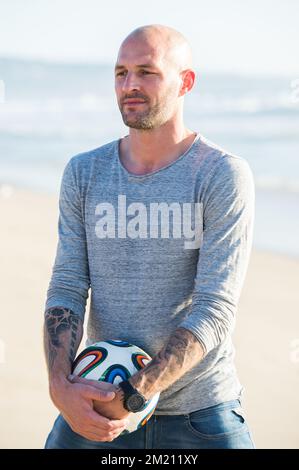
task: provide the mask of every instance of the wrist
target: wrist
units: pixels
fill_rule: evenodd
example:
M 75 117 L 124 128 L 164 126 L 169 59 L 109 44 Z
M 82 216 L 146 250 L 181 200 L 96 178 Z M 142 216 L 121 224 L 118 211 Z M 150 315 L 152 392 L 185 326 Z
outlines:
M 115 398 L 114 400 L 119 402 L 121 405 L 123 409 L 123 410 L 127 411 L 124 406 L 124 393 L 122 389 L 119 385 L 116 385 L 115 394 Z
M 60 373 L 62 374 L 56 374 L 50 377 L 49 380 L 49 392 L 52 400 L 56 407 L 58 403 L 60 403 L 63 396 L 66 396 L 65 392 L 66 390 L 70 385 L 70 383 L 64 373 Z
M 122 389 L 119 384 L 116 384 L 115 386 L 115 390 L 114 390 L 118 399 L 123 400 L 124 396 L 124 393 Z
M 131 413 L 131 412 L 136 413 L 141 411 L 147 406 L 148 400 L 135 388 L 134 388 L 129 380 L 122 381 L 118 385 L 118 396 L 121 397 L 122 404 L 124 409 Z

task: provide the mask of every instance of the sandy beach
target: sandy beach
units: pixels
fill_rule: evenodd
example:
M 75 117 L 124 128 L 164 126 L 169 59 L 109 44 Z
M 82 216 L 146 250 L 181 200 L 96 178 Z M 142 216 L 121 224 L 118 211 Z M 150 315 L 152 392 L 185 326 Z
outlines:
M 43 312 L 47 289 L 55 254 L 57 241 L 58 197 L 14 189 L 0 192 L 1 236 L 0 252 L 1 264 L 0 274 L 1 296 L 0 371 L 1 402 L 0 407 L 0 448 L 42 448 L 57 412 L 48 395 L 47 376 L 43 353 L 42 338 Z M 245 388 L 243 404 L 256 446 L 260 448 L 299 448 L 299 400 L 299 328 L 298 301 L 299 259 L 253 250 L 240 302 L 234 339 L 236 347 L 236 362 L 240 379 Z

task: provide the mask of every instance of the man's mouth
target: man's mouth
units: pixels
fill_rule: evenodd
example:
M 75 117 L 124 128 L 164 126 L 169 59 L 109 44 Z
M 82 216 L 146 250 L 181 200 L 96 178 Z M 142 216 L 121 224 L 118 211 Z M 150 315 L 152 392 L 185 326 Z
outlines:
M 124 105 L 135 105 L 133 106 L 143 104 L 146 102 L 144 100 L 136 99 L 128 99 L 123 102 Z

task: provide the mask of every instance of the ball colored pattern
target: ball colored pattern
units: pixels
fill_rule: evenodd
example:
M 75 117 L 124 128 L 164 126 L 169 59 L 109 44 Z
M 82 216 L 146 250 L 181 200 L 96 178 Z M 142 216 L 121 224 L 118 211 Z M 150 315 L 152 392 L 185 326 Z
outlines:
M 83 377 L 92 370 L 103 362 L 104 362 L 107 356 L 108 356 L 108 352 L 105 348 L 101 347 L 89 347 L 84 350 L 76 359 L 73 364 L 73 372 L 79 362 L 87 357 L 91 357 L 92 359 L 90 363 L 78 374 L 79 376 Z
M 149 420 L 153 414 L 155 409 L 155 406 L 141 421 L 138 425 L 137 429 L 138 429 L 145 425 Z
M 136 369 L 139 370 L 145 367 L 148 362 L 150 361 L 150 357 L 144 354 L 137 353 L 133 353 L 132 356 L 132 361 Z
M 132 347 L 133 345 L 125 341 L 119 340 L 107 340 L 106 342 L 112 345 L 114 345 L 120 347 Z
M 102 381 L 108 382 L 111 383 L 119 383 L 120 381 L 127 380 L 131 375 L 131 374 L 128 369 L 124 366 L 119 364 L 114 364 L 104 371 L 100 379 Z M 118 378 L 119 376 L 119 380 L 115 380 Z

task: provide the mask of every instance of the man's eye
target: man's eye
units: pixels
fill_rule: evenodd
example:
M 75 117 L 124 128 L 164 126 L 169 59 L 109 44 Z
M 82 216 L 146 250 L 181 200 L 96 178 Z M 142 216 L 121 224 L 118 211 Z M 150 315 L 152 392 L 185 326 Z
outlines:
M 146 70 L 140 70 L 140 74 L 143 75 L 153 74 L 154 73 Z M 116 73 L 116 77 L 118 77 L 125 76 L 126 72 L 127 71 L 121 71 Z
M 125 73 L 125 71 L 121 71 L 121 72 L 116 73 L 116 76 L 123 76 Z

